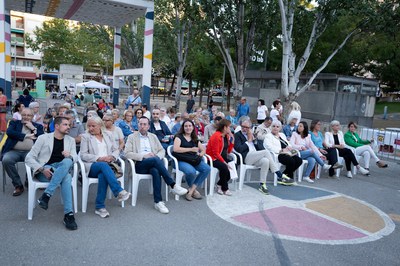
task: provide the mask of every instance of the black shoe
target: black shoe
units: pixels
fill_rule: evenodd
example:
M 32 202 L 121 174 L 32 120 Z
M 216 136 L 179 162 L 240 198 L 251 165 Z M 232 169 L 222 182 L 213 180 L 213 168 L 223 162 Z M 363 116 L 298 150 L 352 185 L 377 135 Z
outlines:
M 46 193 L 43 193 L 41 197 L 38 200 L 38 202 L 39 206 L 45 210 L 49 209 L 48 208 L 48 204 L 50 197 L 51 196 Z
M 21 184 L 21 186 L 16 186 L 14 190 L 12 195 L 15 196 L 19 196 L 24 192 L 24 188 Z
M 285 185 L 287 186 L 294 185 L 294 180 L 287 176 L 288 175 L 283 174 L 282 177 L 283 178 L 278 178 L 277 181 L 278 184 Z
M 258 190 L 262 193 L 266 195 L 269 195 L 269 192 L 267 187 L 265 183 L 264 183 L 260 184 L 260 185 Z
M 73 212 L 70 212 L 64 215 L 64 219 L 63 222 L 66 228 L 70 230 L 76 230 L 77 228 L 77 224 L 76 224 Z

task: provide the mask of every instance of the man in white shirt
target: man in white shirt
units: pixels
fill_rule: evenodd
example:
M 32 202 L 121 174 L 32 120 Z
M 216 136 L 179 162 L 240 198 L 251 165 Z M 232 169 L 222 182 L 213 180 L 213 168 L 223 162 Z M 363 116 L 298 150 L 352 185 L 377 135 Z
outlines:
M 161 191 L 161 176 L 166 184 L 172 188 L 172 192 L 177 195 L 186 195 L 187 190 L 176 184 L 171 177 L 162 160 L 165 156 L 165 151 L 155 134 L 149 132 L 150 122 L 147 117 L 142 117 L 139 119 L 138 126 L 139 130 L 130 135 L 127 140 L 124 151 L 126 158 L 131 159 L 135 161 L 135 169 L 138 174 L 152 174 L 153 179 L 154 208 L 164 214 L 170 213 L 162 200 Z

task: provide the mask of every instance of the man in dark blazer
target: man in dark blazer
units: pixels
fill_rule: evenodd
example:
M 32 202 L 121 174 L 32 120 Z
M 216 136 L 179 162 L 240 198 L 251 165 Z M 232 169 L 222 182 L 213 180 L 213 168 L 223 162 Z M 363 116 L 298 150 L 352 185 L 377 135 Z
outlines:
M 234 147 L 235 151 L 241 154 L 243 158 L 245 164 L 253 165 L 260 168 L 260 182 L 259 191 L 266 195 L 269 194 L 268 189 L 266 185 L 266 180 L 269 169 L 271 172 L 277 174 L 278 178 L 282 178 L 282 174 L 280 171 L 271 154 L 268 150 L 260 150 L 258 146 L 253 143 L 255 139 L 251 127 L 251 120 L 244 120 L 240 122 L 241 130 L 234 134 L 235 140 Z
M 150 129 L 149 132 L 155 134 L 160 142 L 165 151 L 169 147 L 167 146 L 172 145 L 172 134 L 165 122 L 161 121 L 160 118 L 160 109 L 156 108 L 155 107 L 152 111 L 152 117 L 150 125 Z
M 24 162 L 26 156 L 31 149 L 38 136 L 44 134 L 43 126 L 32 121 L 33 117 L 32 109 L 26 108 L 21 112 L 22 120 L 10 121 L 9 125 L 6 132 L 8 137 L 4 145 L 1 153 L 3 168 L 11 179 L 14 186 L 13 196 L 19 196 L 24 192 L 24 188 L 17 170 L 16 165 L 19 162 Z

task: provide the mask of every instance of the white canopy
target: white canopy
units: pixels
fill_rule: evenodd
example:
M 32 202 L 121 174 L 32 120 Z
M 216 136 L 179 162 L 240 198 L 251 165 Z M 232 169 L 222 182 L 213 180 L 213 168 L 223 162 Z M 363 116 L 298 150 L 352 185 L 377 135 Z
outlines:
M 78 88 L 86 88 L 103 89 L 110 89 L 110 87 L 101 83 L 97 82 L 93 80 L 89 80 L 91 81 L 81 83 L 77 83 L 76 86 Z

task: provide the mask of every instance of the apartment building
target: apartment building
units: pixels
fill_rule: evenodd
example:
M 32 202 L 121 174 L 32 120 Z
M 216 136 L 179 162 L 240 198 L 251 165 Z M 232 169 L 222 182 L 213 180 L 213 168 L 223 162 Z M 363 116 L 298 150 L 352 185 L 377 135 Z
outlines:
M 36 27 L 41 27 L 42 23 L 51 18 L 32 14 L 11 11 L 11 58 L 12 56 L 11 65 L 12 87 L 20 90 L 25 87 L 34 85 L 34 80 L 40 77 L 41 53 L 32 51 L 25 43 L 25 37 L 28 32 L 32 36 Z

